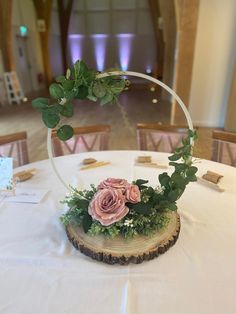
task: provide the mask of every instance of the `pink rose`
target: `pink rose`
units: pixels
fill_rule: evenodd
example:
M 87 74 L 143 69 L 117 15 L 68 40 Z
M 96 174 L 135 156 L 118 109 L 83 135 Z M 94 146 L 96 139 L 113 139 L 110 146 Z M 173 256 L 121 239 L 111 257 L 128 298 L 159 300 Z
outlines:
M 106 189 L 106 188 L 121 189 L 123 193 L 124 192 L 129 184 L 127 181 L 128 180 L 122 179 L 113 178 L 109 178 L 103 181 L 98 185 L 98 189 Z
M 92 217 L 94 219 L 99 221 L 102 225 L 107 226 L 111 225 L 111 224 L 116 222 L 123 218 L 128 213 L 129 209 L 125 205 L 125 198 L 121 190 L 117 189 L 105 189 L 105 188 L 98 191 L 94 196 L 89 205 L 88 212 Z
M 125 193 L 126 201 L 132 203 L 137 203 L 141 201 L 141 198 L 140 191 L 137 185 L 132 185 L 130 184 L 126 189 Z

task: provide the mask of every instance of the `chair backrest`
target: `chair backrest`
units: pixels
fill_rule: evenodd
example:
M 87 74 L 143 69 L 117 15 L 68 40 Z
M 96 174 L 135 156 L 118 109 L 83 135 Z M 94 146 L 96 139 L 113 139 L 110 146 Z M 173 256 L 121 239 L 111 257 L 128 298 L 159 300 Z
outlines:
M 104 150 L 108 150 L 108 142 L 110 129 L 110 125 L 91 125 L 93 126 L 74 127 L 74 137 L 64 142 L 58 139 L 57 135 L 55 130 L 53 130 L 52 135 L 52 144 L 54 156 L 59 156 L 78 153 L 84 152 Z
M 0 136 L 0 156 L 5 157 L 12 157 L 13 159 L 13 166 L 16 167 L 29 163 L 28 151 L 27 142 L 27 133 L 23 131 L 24 132 L 19 132 L 17 133 Z
M 236 167 L 236 133 L 224 131 L 222 130 L 214 130 L 212 134 L 212 160 L 215 161 L 226 164 Z
M 181 145 L 181 141 L 187 134 L 188 128 L 183 126 L 164 125 L 156 124 L 149 124 L 139 123 L 136 128 L 137 132 L 137 139 L 139 150 L 144 150 L 166 152 L 170 153 L 174 152 L 177 147 Z

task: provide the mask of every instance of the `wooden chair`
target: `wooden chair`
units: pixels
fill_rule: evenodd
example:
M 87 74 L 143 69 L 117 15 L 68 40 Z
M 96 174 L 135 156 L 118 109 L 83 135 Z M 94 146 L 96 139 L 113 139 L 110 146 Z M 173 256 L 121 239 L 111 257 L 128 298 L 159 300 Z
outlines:
M 212 137 L 212 160 L 232 166 L 236 167 L 236 133 L 224 131 L 225 130 L 215 129 L 217 130 L 213 130 Z
M 164 152 L 173 153 L 178 146 L 180 146 L 182 140 L 187 134 L 188 128 L 184 126 L 163 125 L 155 124 L 149 124 L 139 123 L 136 128 L 137 132 L 137 140 L 139 149 L 142 150 L 157 151 Z
M 55 130 L 53 130 L 52 135 L 52 144 L 54 156 L 59 156 L 78 153 L 84 152 L 104 150 L 108 150 L 108 142 L 110 129 L 110 125 L 91 125 L 93 126 L 75 127 L 74 130 L 74 134 L 73 138 L 69 139 L 70 140 L 64 142 L 58 139 L 57 135 Z
M 16 167 L 29 163 L 28 151 L 27 142 L 27 134 L 24 130 L 23 132 L 19 132 L 17 133 L 0 136 L 0 156 L 5 157 L 12 157 L 13 159 L 13 166 Z

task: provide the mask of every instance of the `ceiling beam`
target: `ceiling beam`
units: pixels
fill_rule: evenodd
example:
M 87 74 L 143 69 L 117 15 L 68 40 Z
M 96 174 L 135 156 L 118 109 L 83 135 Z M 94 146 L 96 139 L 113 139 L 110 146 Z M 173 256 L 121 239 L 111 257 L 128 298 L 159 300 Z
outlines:
M 199 4 L 200 0 L 176 0 L 176 9 L 177 25 L 178 33 L 177 54 L 176 58 L 177 58 L 175 70 L 176 72 L 176 79 L 175 86 L 176 92 L 188 108 L 191 90 L 192 77 L 194 58 L 195 46 L 198 23 Z M 186 123 L 185 118 L 181 109 L 181 108 L 174 103 L 172 109 L 172 113 L 171 122 L 175 124 L 181 124 Z
M 149 0 L 149 6 L 153 24 L 155 37 L 156 41 L 156 67 L 154 75 L 158 78 L 160 79 L 163 77 L 163 73 L 164 53 L 164 48 L 163 33 L 159 26 L 160 12 L 158 1 L 159 0 Z

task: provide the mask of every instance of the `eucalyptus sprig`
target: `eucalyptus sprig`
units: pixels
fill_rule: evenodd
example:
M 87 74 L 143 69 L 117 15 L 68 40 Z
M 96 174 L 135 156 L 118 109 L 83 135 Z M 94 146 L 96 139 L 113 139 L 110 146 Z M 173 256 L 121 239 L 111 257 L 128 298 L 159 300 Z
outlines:
M 99 79 L 97 78 L 98 72 L 88 68 L 84 61 L 78 60 L 72 67 L 71 69 L 68 69 L 65 76 L 63 75 L 56 77 L 56 83 L 52 83 L 49 88 L 50 98 L 37 98 L 32 101 L 32 106 L 42 113 L 42 119 L 45 125 L 49 128 L 57 128 L 57 135 L 60 140 L 65 141 L 73 136 L 73 129 L 69 124 L 61 125 L 60 122 L 62 117 L 71 118 L 74 113 L 74 105 L 72 101 L 75 99 L 89 99 L 93 101 L 100 99 L 101 106 L 105 104 L 115 102 L 118 96 L 124 89 L 126 84 L 125 80 L 114 76 L 111 76 Z

